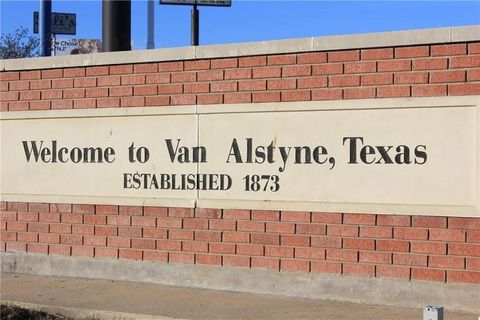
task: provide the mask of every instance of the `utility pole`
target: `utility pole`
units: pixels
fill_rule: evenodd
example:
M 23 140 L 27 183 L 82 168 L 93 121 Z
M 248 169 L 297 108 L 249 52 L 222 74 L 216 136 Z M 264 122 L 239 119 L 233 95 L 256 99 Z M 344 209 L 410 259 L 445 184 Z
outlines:
M 154 49 L 155 47 L 154 36 L 155 20 L 154 16 L 155 12 L 155 0 L 148 0 L 147 3 L 147 43 L 146 45 L 147 49 Z
M 51 32 L 51 27 L 52 5 L 51 0 L 40 0 L 40 21 L 39 26 L 41 45 L 41 56 L 51 56 L 52 41 Z
M 192 5 L 191 14 L 191 46 L 199 46 L 199 11 L 197 6 L 205 6 L 226 7 L 230 7 L 232 3 L 232 0 L 160 0 L 160 4 L 175 5 Z
M 197 7 L 197 4 L 194 4 L 191 10 L 191 45 L 194 46 L 198 46 L 199 44 L 199 11 Z
M 131 0 L 103 0 L 102 5 L 102 48 L 104 52 L 121 51 L 127 51 L 131 50 Z

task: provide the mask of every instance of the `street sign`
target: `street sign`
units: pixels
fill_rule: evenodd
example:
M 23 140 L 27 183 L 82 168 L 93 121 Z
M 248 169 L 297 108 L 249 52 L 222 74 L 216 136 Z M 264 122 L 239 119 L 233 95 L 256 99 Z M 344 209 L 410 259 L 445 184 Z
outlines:
M 193 6 L 191 12 L 191 46 L 199 46 L 199 11 L 197 6 L 210 6 L 231 7 L 231 0 L 160 0 L 160 4 L 177 5 L 189 5 Z
M 76 14 L 70 13 L 60 13 L 52 12 L 51 23 L 51 34 L 59 34 L 76 35 Z M 33 25 L 34 33 L 39 33 L 39 13 L 35 10 L 33 18 Z
M 160 0 L 160 4 L 182 5 L 187 5 L 208 6 L 220 6 L 227 7 L 231 6 L 232 1 L 230 0 Z

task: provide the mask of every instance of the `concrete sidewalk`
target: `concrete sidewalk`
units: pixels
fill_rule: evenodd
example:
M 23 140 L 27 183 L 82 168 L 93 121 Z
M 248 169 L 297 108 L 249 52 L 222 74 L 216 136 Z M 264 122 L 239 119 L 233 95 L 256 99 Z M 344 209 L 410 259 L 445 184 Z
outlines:
M 219 291 L 200 289 L 182 288 L 140 283 L 124 282 L 118 281 L 24 275 L 1 274 L 1 297 L 2 303 L 8 302 L 22 306 L 39 309 L 44 311 L 63 314 L 69 316 L 82 317 L 95 315 L 95 319 L 245 319 L 271 319 L 360 320 L 380 319 L 385 320 L 422 320 L 422 310 L 327 301 Z M 477 320 L 479 316 L 446 311 L 445 320 Z

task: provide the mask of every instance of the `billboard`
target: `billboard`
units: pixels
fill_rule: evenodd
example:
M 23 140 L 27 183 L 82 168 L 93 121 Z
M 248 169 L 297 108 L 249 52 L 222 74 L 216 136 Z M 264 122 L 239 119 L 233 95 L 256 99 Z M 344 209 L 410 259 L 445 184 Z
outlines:
M 101 40 L 95 39 L 56 39 L 54 49 L 55 56 L 71 55 L 78 54 L 86 54 L 90 53 L 101 52 Z

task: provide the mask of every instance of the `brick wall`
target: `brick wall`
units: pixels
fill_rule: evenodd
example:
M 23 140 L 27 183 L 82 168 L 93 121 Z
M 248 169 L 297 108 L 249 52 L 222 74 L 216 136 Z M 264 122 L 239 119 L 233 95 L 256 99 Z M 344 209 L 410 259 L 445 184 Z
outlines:
M 467 43 L 323 52 L 278 55 L 152 63 L 7 72 L 1 72 L 1 91 L 2 111 L 37 110 L 83 108 L 139 107 L 148 106 L 236 103 L 247 103 L 375 98 L 440 96 L 480 94 L 480 43 Z
M 207 264 L 288 271 L 317 272 L 449 282 L 480 283 L 480 218 L 467 218 L 370 214 L 173 208 L 1 202 L 1 251 L 121 259 L 148 260 L 172 263 Z M 157 106 L 172 105 L 247 103 L 375 98 L 474 95 L 480 95 L 480 43 L 476 42 L 273 55 L 119 65 L 1 72 L 1 111 Z

